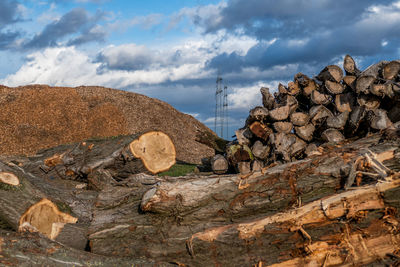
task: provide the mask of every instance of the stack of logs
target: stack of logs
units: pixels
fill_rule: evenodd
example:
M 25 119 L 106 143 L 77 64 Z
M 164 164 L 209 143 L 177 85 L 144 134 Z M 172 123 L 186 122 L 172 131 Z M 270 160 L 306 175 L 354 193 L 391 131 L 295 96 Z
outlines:
M 225 156 L 217 155 L 211 160 L 211 167 L 215 173 L 220 174 L 226 173 L 228 169 L 245 174 L 259 170 L 268 165 L 283 162 L 288 162 L 320 153 L 317 147 L 326 142 L 339 143 L 349 138 L 365 136 L 369 133 L 378 131 L 393 127 L 393 123 L 400 121 L 400 60 L 392 61 L 382 61 L 369 67 L 365 71 L 360 71 L 351 56 L 346 55 L 343 64 L 344 72 L 338 65 L 330 65 L 326 67 L 315 77 L 311 78 L 301 73 L 296 74 L 293 81 L 287 85 L 279 84 L 278 91 L 272 95 L 267 87 L 260 88 L 263 106 L 258 106 L 250 111 L 244 127 L 236 131 L 236 140 L 227 146 Z

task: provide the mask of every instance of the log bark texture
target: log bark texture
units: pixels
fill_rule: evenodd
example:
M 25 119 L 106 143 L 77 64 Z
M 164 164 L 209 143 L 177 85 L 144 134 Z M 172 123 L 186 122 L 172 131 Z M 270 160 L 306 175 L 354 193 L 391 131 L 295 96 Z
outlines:
M 269 216 L 279 216 L 274 214 L 303 205 L 317 205 L 312 203 L 316 200 L 320 208 L 321 203 L 319 199 L 343 192 L 343 183 L 347 178 L 355 159 L 369 149 L 375 153 L 385 155 L 383 162 L 394 171 L 400 170 L 399 155 L 399 143 L 393 142 L 379 143 L 380 135 L 374 135 L 355 142 L 336 147 L 330 145 L 323 147 L 323 153 L 304 160 L 273 167 L 247 176 L 221 176 L 169 178 L 163 181 L 153 181 L 154 186 L 137 183 L 135 190 L 132 186 L 107 188 L 100 193 L 91 230 L 90 241 L 92 251 L 99 254 L 137 257 L 143 255 L 163 261 L 172 261 L 197 266 L 212 260 L 213 264 L 240 266 L 251 266 L 262 260 L 266 265 L 295 259 L 301 254 L 290 254 L 298 249 L 297 243 L 308 243 L 299 227 L 279 232 L 277 226 L 259 226 L 261 236 L 249 235 L 250 244 L 238 234 L 237 225 L 248 224 L 253 225 L 252 221 L 262 221 Z M 316 240 L 333 231 L 341 233 L 335 221 L 327 227 L 322 223 L 321 229 L 310 223 L 306 232 L 321 231 Z M 373 188 L 377 182 L 366 177 L 361 184 L 370 184 Z M 279 227 L 292 227 L 290 223 L 283 223 Z M 376 210 L 384 210 L 385 206 L 378 206 Z M 384 201 L 398 201 L 393 197 Z M 362 204 L 358 209 L 364 210 Z M 297 235 L 298 240 L 292 240 Z M 284 255 L 280 259 L 277 255 Z M 382 237 L 374 232 L 377 237 Z

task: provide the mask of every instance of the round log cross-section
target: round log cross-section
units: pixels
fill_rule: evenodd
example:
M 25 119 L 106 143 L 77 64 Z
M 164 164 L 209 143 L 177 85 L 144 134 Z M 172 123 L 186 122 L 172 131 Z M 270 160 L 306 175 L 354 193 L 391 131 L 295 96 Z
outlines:
M 154 174 L 168 170 L 171 166 L 175 164 L 176 152 L 175 147 L 172 141 L 169 136 L 162 132 L 156 131 L 152 131 L 146 133 L 142 135 L 137 139 L 130 143 L 130 149 L 132 153 L 135 157 L 140 158 L 147 169 Z

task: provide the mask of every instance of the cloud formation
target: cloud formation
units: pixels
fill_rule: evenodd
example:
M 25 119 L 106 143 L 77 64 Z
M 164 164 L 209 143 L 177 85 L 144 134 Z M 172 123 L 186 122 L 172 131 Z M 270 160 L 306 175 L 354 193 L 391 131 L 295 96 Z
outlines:
M 103 41 L 106 34 L 104 31 L 99 30 L 99 26 L 95 24 L 104 16 L 104 13 L 99 12 L 93 16 L 90 16 L 84 8 L 76 8 L 63 15 L 60 19 L 50 23 L 45 27 L 43 31 L 35 35 L 31 40 L 24 44 L 24 48 L 29 49 L 36 49 L 48 47 L 57 46 L 59 41 L 63 38 L 70 35 L 81 33 L 81 35 L 73 39 L 69 40 L 69 44 L 81 44 L 93 41 Z
M 398 56 L 397 50 L 400 39 L 400 2 L 386 1 L 363 1 L 354 3 L 347 0 L 305 1 L 284 0 L 280 1 L 232 0 L 225 8 L 221 10 L 219 22 L 215 24 L 207 24 L 206 20 L 199 22 L 204 28 L 206 32 L 215 32 L 222 29 L 230 31 L 241 29 L 246 35 L 254 36 L 260 41 L 251 48 L 246 55 L 239 55 L 235 52 L 218 55 L 208 63 L 209 68 L 218 68 L 223 72 L 238 72 L 244 67 L 257 67 L 261 69 L 267 69 L 273 66 L 297 63 L 306 64 L 321 62 L 327 63 L 346 54 L 350 54 L 354 56 L 367 56 L 378 54 Z
M 0 3 L 0 50 L 12 49 L 15 45 L 15 42 L 22 34 L 18 31 L 7 29 L 9 26 L 14 24 L 22 20 L 21 15 L 21 5 L 17 1 L 9 0 L 2 0 Z

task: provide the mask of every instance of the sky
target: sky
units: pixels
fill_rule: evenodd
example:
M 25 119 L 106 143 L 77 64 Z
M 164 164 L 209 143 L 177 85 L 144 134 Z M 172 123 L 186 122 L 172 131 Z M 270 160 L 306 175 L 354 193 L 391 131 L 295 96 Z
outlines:
M 215 95 L 216 79 L 219 73 L 228 89 L 228 110 L 229 133 L 223 137 L 230 138 L 236 129 L 242 127 L 250 109 L 261 104 L 260 87 L 268 87 L 275 92 L 279 83 L 288 83 L 298 71 L 314 77 L 325 66 L 331 64 L 341 65 L 345 54 L 351 54 L 361 69 L 381 60 L 400 59 L 400 1 L 382 0 L 221 0 L 0 0 L 0 83 L 12 87 L 30 84 L 46 84 L 54 86 L 69 86 L 92 85 L 109 87 L 139 93 L 165 101 L 180 111 L 193 116 L 214 130 Z

